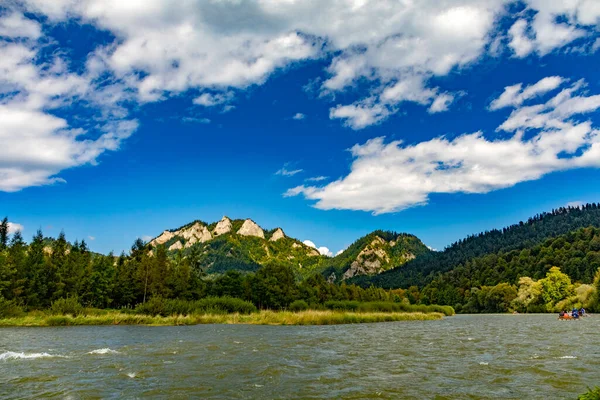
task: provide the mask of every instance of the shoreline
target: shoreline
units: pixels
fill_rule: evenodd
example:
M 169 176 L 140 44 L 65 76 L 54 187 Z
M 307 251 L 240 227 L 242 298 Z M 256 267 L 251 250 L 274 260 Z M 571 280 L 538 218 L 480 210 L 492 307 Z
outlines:
M 303 311 L 299 312 L 281 311 L 266 311 L 248 314 L 207 314 L 175 315 L 166 317 L 116 312 L 100 315 L 30 315 L 0 319 L 0 327 L 43 327 L 66 326 L 132 325 L 161 326 L 173 326 L 211 324 L 283 325 L 332 325 L 366 323 L 387 322 L 440 320 L 444 315 L 440 313 L 402 312 L 368 312 L 364 313 L 341 311 Z

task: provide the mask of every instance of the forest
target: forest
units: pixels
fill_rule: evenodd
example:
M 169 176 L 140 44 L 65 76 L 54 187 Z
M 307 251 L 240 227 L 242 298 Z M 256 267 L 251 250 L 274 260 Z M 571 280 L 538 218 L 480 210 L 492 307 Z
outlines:
M 465 264 L 470 260 L 490 254 L 530 248 L 552 238 L 586 227 L 600 227 L 600 205 L 593 203 L 577 207 L 563 207 L 536 215 L 525 221 L 500 229 L 496 229 L 469 236 L 456 242 L 439 252 L 429 252 L 406 263 L 400 268 L 395 268 L 375 276 L 362 276 L 351 281 L 364 287 L 372 285 L 385 288 L 407 288 L 411 286 L 423 287 L 430 283 L 439 275 Z M 588 274 L 587 279 L 592 278 Z
M 193 301 L 207 298 L 222 297 L 235 298 L 251 302 L 259 309 L 286 309 L 294 303 L 297 308 L 322 308 L 327 301 L 398 302 L 407 297 L 405 290 L 392 291 L 374 287 L 364 288 L 354 285 L 329 283 L 322 274 L 315 274 L 301 281 L 290 267 L 273 263 L 262 266 L 255 272 L 230 270 L 223 274 L 206 275 L 192 253 L 184 257 L 181 251 L 173 257 L 169 257 L 165 246 L 157 246 L 152 253 L 141 239 L 136 240 L 128 254 L 123 253 L 118 256 L 112 254 L 104 255 L 91 252 L 84 240 L 69 244 L 63 232 L 55 239 L 45 237 L 41 231 L 36 232 L 29 244 L 25 242 L 20 232 L 8 235 L 8 221 L 6 217 L 0 224 L 0 310 L 15 307 L 27 310 L 48 309 L 56 302 L 63 299 L 76 299 L 77 303 L 87 307 L 120 309 L 125 308 L 132 309 L 153 299 L 154 303 L 171 299 Z
M 58 300 L 73 299 L 82 306 L 104 309 L 133 309 L 145 304 L 167 304 L 168 300 L 194 301 L 217 298 L 231 298 L 243 300 L 260 309 L 319 309 L 335 307 L 332 302 L 346 302 L 344 306 L 351 309 L 356 302 L 391 302 L 416 305 L 447 305 L 462 313 L 495 312 L 552 312 L 580 306 L 600 313 L 600 208 L 596 203 L 579 207 L 562 208 L 538 215 L 518 224 L 468 237 L 453 244 L 441 252 L 428 251 L 413 235 L 390 234 L 392 239 L 405 241 L 398 251 L 410 249 L 417 257 L 393 269 L 374 276 L 363 276 L 340 282 L 329 278 L 333 268 L 307 274 L 275 259 L 246 268 L 246 263 L 239 268 L 226 268 L 221 272 L 211 270 L 207 272 L 205 256 L 195 249 L 168 251 L 165 245 L 150 247 L 140 239 L 136 240 L 128 253 L 103 255 L 91 252 L 84 240 L 68 243 L 63 232 L 56 238 L 45 237 L 39 230 L 27 244 L 19 231 L 9 235 L 7 217 L 0 224 L 0 309 L 42 310 L 50 308 Z M 385 232 L 377 231 L 354 243 L 342 256 L 331 260 L 347 265 L 374 236 L 386 236 Z M 210 246 L 217 246 L 221 255 L 224 251 L 219 240 Z

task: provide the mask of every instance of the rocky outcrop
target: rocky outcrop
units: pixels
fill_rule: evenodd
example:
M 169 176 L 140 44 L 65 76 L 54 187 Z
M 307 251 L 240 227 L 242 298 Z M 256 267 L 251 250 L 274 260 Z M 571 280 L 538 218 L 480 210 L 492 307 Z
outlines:
M 169 251 L 173 251 L 182 249 L 183 247 L 182 243 L 179 241 L 177 241 L 171 245 L 168 249 Z
M 285 238 L 285 235 L 282 229 L 281 228 L 277 228 L 275 232 L 272 234 L 270 239 L 269 240 L 274 242 L 275 241 Z
M 150 242 L 151 245 L 154 246 L 162 245 L 170 240 L 174 237 L 175 237 L 175 233 L 165 230 L 162 234 Z
M 231 232 L 232 228 L 232 223 L 230 219 L 228 217 L 224 216 L 217 224 L 213 232 L 214 235 L 217 236 L 227 233 Z
M 245 236 L 251 236 L 258 237 L 264 239 L 264 232 L 256 223 L 249 219 L 246 219 L 243 224 L 241 228 L 237 231 L 237 234 Z
M 186 240 L 185 247 L 186 248 L 190 247 L 198 242 L 203 243 L 208 241 L 212 239 L 212 235 L 206 226 L 197 222 L 191 226 L 181 230 L 177 232 L 179 237 L 180 236 Z
M 386 244 L 386 241 L 379 237 L 377 237 L 358 254 L 357 258 L 343 274 L 342 279 L 348 279 L 358 275 L 373 275 L 383 272 L 383 264 L 389 263 L 390 259 L 386 251 L 381 247 Z

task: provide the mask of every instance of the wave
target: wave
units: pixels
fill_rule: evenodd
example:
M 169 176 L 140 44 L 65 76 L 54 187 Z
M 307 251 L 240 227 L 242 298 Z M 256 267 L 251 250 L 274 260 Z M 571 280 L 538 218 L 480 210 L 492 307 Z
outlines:
M 61 357 L 65 357 L 58 355 L 54 355 L 47 353 L 32 353 L 16 352 L 8 351 L 0 354 L 0 361 L 12 360 L 21 359 L 33 359 L 46 358 Z
M 577 357 L 575 356 L 561 356 L 563 357 L 559 357 L 559 359 L 577 359 Z
M 88 354 L 98 355 L 115 354 L 119 354 L 119 352 L 115 350 L 113 350 L 109 348 L 101 348 L 103 349 L 98 349 L 88 352 Z

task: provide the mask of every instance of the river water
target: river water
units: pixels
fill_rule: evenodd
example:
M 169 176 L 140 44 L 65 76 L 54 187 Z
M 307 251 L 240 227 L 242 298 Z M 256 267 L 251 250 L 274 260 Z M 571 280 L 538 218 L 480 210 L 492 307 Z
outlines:
M 600 384 L 600 314 L 578 322 L 558 321 L 554 315 L 476 315 L 451 317 L 440 321 L 428 321 L 351 325 L 298 327 L 235 325 L 207 325 L 179 327 L 112 326 L 100 327 L 22 328 L 0 328 L 0 399 L 53 397 L 74 399 L 93 398 L 207 398 L 262 399 L 271 398 L 360 399 L 365 398 L 472 399 L 548 399 L 575 398 L 589 386 Z

